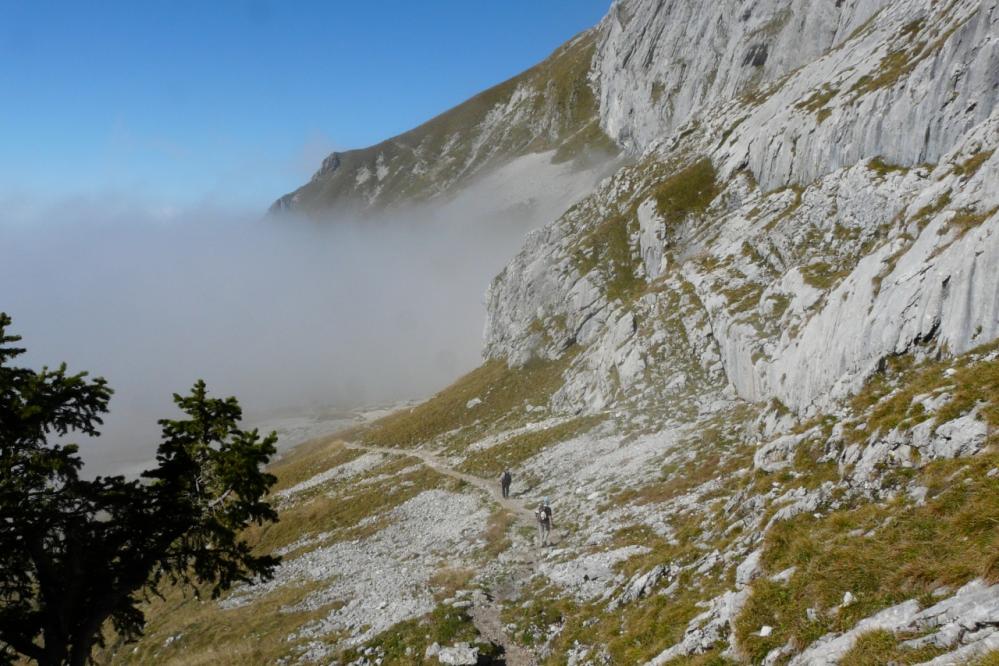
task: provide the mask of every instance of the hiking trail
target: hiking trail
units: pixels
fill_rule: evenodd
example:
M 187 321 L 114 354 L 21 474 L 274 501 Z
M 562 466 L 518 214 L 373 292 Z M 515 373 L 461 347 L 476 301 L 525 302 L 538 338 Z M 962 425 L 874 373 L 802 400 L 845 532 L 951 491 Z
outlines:
M 490 594 L 480 593 L 473 596 L 473 606 L 469 609 L 469 613 L 478 631 L 486 640 L 502 646 L 507 666 L 536 666 L 538 661 L 535 655 L 528 649 L 518 644 L 507 632 L 501 619 L 501 602 L 515 594 L 517 588 L 531 578 L 540 559 L 538 546 L 523 548 L 513 544 L 509 552 L 514 556 L 510 561 L 514 566 L 510 568 L 511 579 L 508 584 Z M 441 474 L 464 482 L 486 493 L 491 500 L 513 515 L 518 525 L 528 526 L 532 531 L 537 529 L 534 513 L 527 505 L 525 500 L 512 497 L 503 498 L 498 480 L 485 479 L 456 470 L 439 457 L 427 451 L 374 446 L 343 442 L 345 448 L 381 454 L 417 458 L 428 467 Z

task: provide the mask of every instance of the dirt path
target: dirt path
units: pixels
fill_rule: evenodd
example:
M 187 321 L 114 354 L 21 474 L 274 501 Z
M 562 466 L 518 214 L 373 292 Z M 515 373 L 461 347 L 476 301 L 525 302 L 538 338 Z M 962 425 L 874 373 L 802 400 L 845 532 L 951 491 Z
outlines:
M 386 447 L 369 446 L 344 442 L 344 446 L 350 449 L 381 453 L 391 455 L 413 457 L 420 459 L 426 465 L 439 473 L 465 482 L 476 487 L 485 492 L 499 505 L 515 514 L 522 523 L 529 526 L 533 529 L 535 525 L 533 511 L 526 506 L 524 501 L 513 498 L 503 498 L 499 486 L 498 480 L 489 480 L 460 472 L 454 469 L 438 457 L 425 451 L 416 450 L 397 449 Z
M 344 446 L 351 449 L 397 456 L 415 457 L 440 474 L 463 481 L 486 493 L 490 499 L 514 515 L 518 523 L 536 529 L 534 513 L 523 500 L 502 497 L 498 480 L 490 480 L 457 471 L 437 456 L 424 451 L 372 446 L 343 442 Z M 536 666 L 538 660 L 531 651 L 519 645 L 506 633 L 500 614 L 502 597 L 483 594 L 475 595 L 474 604 L 469 613 L 481 635 L 487 640 L 503 647 L 507 666 Z M 538 560 L 538 552 L 536 548 L 516 550 L 517 561 L 511 573 L 518 582 L 525 582 L 532 574 Z

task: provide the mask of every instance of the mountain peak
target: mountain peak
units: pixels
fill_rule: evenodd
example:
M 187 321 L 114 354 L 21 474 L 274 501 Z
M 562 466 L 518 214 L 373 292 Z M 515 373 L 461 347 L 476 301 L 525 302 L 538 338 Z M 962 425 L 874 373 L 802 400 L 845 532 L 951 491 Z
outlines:
M 588 153 L 621 151 L 627 156 L 534 231 L 487 289 L 484 364 L 432 397 L 292 454 L 276 469 L 284 495 L 281 528 L 261 540 L 289 557 L 273 583 L 233 594 L 213 614 L 240 613 L 256 636 L 269 635 L 265 658 L 358 664 L 466 663 L 665 664 L 995 664 L 999 645 L 999 462 L 995 434 L 999 419 L 999 4 L 977 0 L 616 0 L 607 18 L 535 67 L 407 133 L 367 149 L 332 155 L 309 184 L 274 205 L 308 212 L 455 200 L 481 186 L 533 179 L 537 161 L 570 175 Z M 175 619 L 169 629 L 192 643 L 211 632 Z M 282 612 L 280 631 L 254 616 L 255 607 Z M 144 649 L 159 655 L 169 634 L 165 628 Z M 513 472 L 509 497 L 499 486 L 503 470 Z

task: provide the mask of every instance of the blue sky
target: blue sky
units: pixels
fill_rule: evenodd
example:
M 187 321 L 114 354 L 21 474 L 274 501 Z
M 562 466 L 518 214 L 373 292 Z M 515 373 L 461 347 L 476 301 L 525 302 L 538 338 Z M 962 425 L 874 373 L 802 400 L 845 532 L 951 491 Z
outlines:
M 266 0 L 53 2 L 46 0 L 0 1 L 0 197 L 9 200 L 53 200 L 114 195 L 175 206 L 206 204 L 259 208 L 305 181 L 328 151 L 368 145 L 409 128 L 536 63 L 571 36 L 597 22 L 607 10 L 610 0 L 469 0 L 283 2 Z

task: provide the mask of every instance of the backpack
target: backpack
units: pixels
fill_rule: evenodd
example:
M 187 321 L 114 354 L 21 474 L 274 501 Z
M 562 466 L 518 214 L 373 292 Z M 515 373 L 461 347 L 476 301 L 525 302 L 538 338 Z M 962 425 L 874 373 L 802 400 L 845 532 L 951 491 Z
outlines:
M 551 519 L 552 511 L 549 506 L 538 507 L 540 508 L 536 512 L 536 516 L 538 521 L 542 523 L 549 523 Z

